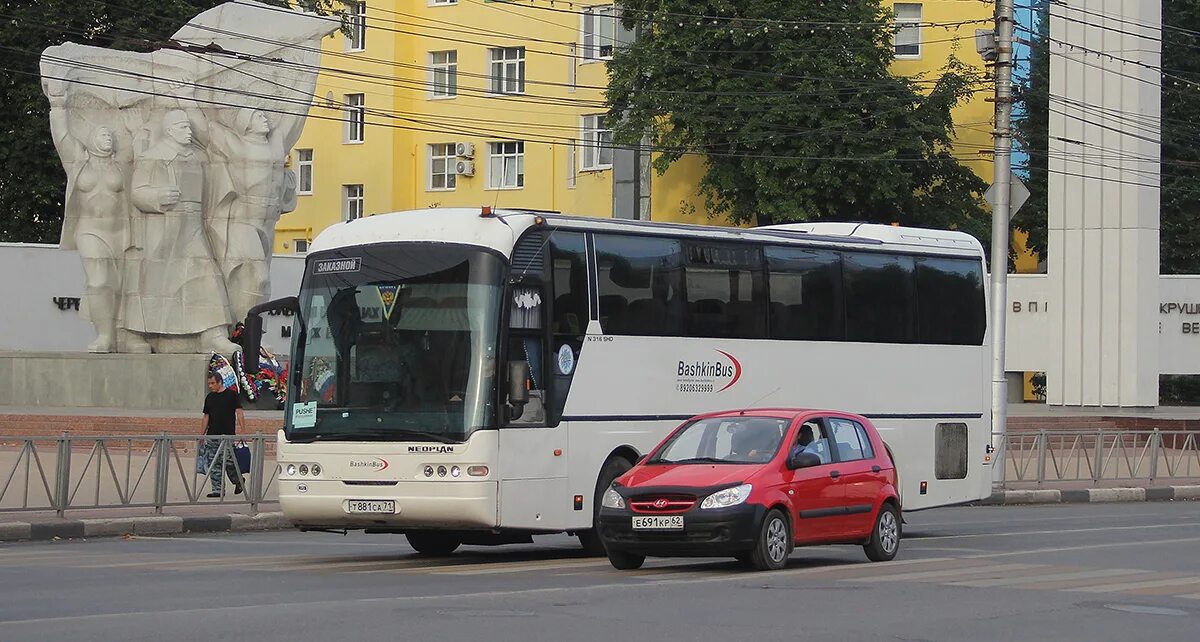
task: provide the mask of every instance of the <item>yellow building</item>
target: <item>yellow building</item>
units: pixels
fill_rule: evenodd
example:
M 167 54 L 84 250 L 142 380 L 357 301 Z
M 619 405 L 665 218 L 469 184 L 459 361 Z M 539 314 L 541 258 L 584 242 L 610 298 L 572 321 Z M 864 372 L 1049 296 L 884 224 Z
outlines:
M 601 128 L 607 60 L 617 29 L 612 4 L 535 0 L 502 3 L 483 0 L 369 0 L 352 6 L 355 28 L 326 39 L 316 102 L 291 159 L 301 184 L 297 209 L 281 218 L 276 229 L 275 252 L 304 252 L 311 239 L 325 227 L 360 216 L 412 208 L 485 205 L 533 208 L 596 216 L 613 215 L 613 151 L 600 145 L 610 134 Z M 990 18 L 991 4 L 936 1 L 925 3 L 896 3 L 897 22 L 910 24 L 897 34 L 897 73 L 934 75 L 945 63 L 954 43 L 962 43 L 957 54 L 965 62 L 979 62 L 973 46 L 974 30 L 984 23 L 929 26 Z M 651 175 L 650 210 L 656 220 L 710 222 L 695 188 L 704 164 L 693 156 L 677 163 L 663 176 Z M 954 111 L 961 158 L 991 146 L 992 105 L 980 97 Z M 969 165 L 990 182 L 992 165 L 982 156 Z

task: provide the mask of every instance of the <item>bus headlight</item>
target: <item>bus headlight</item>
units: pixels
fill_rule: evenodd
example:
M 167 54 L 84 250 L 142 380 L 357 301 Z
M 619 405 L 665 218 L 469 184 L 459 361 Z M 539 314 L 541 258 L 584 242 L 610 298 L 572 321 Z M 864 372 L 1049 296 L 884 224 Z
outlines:
M 744 484 L 739 486 L 722 490 L 712 494 L 705 498 L 701 504 L 701 509 L 720 508 L 735 506 L 744 503 L 748 498 L 752 489 L 752 484 Z
M 612 488 L 610 488 L 603 494 L 601 505 L 606 508 L 619 509 L 624 509 L 626 505 L 623 497 Z

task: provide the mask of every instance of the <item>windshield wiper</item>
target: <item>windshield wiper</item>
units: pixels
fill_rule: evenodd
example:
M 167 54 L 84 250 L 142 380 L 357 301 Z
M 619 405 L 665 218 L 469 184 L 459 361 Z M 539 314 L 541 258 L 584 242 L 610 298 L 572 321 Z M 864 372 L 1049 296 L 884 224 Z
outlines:
M 696 457 L 677 460 L 659 460 L 655 463 L 677 464 L 698 463 L 714 463 L 718 464 L 733 463 L 726 460 L 710 457 Z
M 419 438 L 446 444 L 456 444 L 462 442 L 434 433 L 401 429 L 376 429 L 329 433 L 320 433 L 308 435 L 296 434 L 289 435 L 289 440 L 299 443 L 309 443 L 315 441 L 326 441 L 371 440 L 376 441 L 399 440 L 400 437 Z

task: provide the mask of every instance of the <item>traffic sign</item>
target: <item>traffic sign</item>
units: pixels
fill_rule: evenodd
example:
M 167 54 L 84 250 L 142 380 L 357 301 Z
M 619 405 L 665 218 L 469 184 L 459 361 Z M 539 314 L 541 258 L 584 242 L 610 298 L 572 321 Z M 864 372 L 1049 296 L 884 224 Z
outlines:
M 1010 205 L 1008 218 L 1010 220 L 1021 207 L 1026 202 L 1030 195 L 1028 188 L 1024 184 L 1015 174 L 1010 174 Z M 994 183 L 984 194 L 984 198 L 991 206 L 994 212 L 996 206 L 996 191 Z

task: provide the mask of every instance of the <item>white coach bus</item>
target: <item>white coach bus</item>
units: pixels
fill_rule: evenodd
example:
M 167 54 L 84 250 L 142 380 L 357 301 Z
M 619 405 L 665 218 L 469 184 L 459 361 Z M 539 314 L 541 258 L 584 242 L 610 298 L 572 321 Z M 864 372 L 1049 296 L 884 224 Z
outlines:
M 248 317 L 246 337 L 257 337 L 261 312 L 290 307 L 295 310 L 288 402 L 278 444 L 280 505 L 287 518 L 302 530 L 362 529 L 368 532 L 405 533 L 416 551 L 445 555 L 461 544 L 521 543 L 537 533 L 575 532 L 587 548 L 602 550 L 591 529 L 600 492 L 685 418 L 701 412 L 744 407 L 841 408 L 873 419 L 897 462 L 905 510 L 976 501 L 990 493 L 990 354 L 982 246 L 964 233 L 861 224 L 819 223 L 744 229 L 562 216 L 525 210 L 422 209 L 370 217 L 332 226 L 312 241 L 299 296 L 263 304 Z

